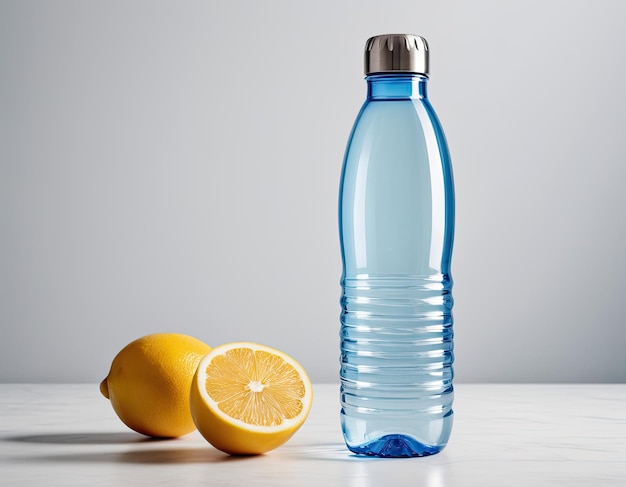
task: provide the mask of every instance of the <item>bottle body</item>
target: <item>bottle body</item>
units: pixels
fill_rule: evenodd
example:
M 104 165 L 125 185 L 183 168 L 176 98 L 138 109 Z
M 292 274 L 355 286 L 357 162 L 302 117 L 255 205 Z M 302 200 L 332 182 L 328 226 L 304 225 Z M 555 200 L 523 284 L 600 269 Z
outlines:
M 452 427 L 453 375 L 452 281 L 450 269 L 454 227 L 454 192 L 451 166 L 444 134 L 426 95 L 427 77 L 416 74 L 379 74 L 367 76 L 368 96 L 355 123 L 347 148 L 341 177 L 339 219 L 343 265 L 341 306 L 341 421 L 346 445 L 355 453 L 389 457 L 420 456 L 436 453 L 446 445 Z

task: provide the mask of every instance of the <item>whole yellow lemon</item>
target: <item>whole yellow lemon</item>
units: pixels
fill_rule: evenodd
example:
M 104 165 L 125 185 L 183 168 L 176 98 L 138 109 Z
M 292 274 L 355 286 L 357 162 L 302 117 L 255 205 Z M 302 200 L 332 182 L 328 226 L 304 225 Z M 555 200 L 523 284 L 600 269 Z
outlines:
M 109 399 L 116 414 L 130 428 L 145 435 L 153 437 L 178 437 L 190 433 L 195 427 L 190 411 L 190 389 L 197 366 L 203 357 L 210 352 L 211 347 L 199 340 L 187 335 L 171 333 L 159 333 L 145 336 L 130 343 L 117 354 L 113 361 L 108 375 L 99 386 L 102 394 Z

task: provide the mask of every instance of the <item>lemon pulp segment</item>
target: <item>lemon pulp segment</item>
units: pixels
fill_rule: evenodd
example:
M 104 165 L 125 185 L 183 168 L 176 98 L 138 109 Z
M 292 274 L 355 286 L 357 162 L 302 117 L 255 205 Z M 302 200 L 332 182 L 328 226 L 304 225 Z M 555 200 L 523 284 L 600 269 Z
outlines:
M 262 426 L 279 426 L 286 420 L 292 419 L 301 414 L 304 407 L 302 401 L 305 394 L 305 386 L 296 369 L 277 355 L 261 350 L 254 350 L 250 348 L 235 348 L 215 357 L 206 368 L 206 378 L 205 385 L 208 396 L 216 402 L 220 411 L 233 418 L 248 424 Z

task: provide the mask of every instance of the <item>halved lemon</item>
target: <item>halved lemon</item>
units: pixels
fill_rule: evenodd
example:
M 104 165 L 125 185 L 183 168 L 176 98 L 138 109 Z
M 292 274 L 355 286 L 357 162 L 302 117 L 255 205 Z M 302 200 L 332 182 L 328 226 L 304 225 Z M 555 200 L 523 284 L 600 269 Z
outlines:
M 197 428 L 207 441 L 217 448 L 229 454 L 260 454 L 271 450 L 285 443 L 303 424 L 311 408 L 313 393 L 310 379 L 301 365 L 285 353 L 263 345 L 247 342 L 236 342 L 215 347 L 200 361 L 192 383 L 190 398 L 191 414 Z

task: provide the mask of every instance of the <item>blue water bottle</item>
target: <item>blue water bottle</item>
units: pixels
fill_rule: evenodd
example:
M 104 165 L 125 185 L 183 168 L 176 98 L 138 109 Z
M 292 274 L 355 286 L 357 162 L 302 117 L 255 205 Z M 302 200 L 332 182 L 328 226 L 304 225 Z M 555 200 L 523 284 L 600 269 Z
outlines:
M 341 422 L 346 445 L 353 453 L 383 457 L 408 457 L 429 455 L 441 451 L 448 442 L 453 420 L 453 353 L 452 282 L 450 267 L 454 229 L 454 191 L 451 164 L 444 133 L 427 96 L 428 68 L 428 47 L 425 39 L 412 35 L 383 35 L 370 38 L 366 43 L 365 60 L 367 96 L 350 135 L 342 170 L 339 209 L 339 223 L 343 265 L 341 307 Z

